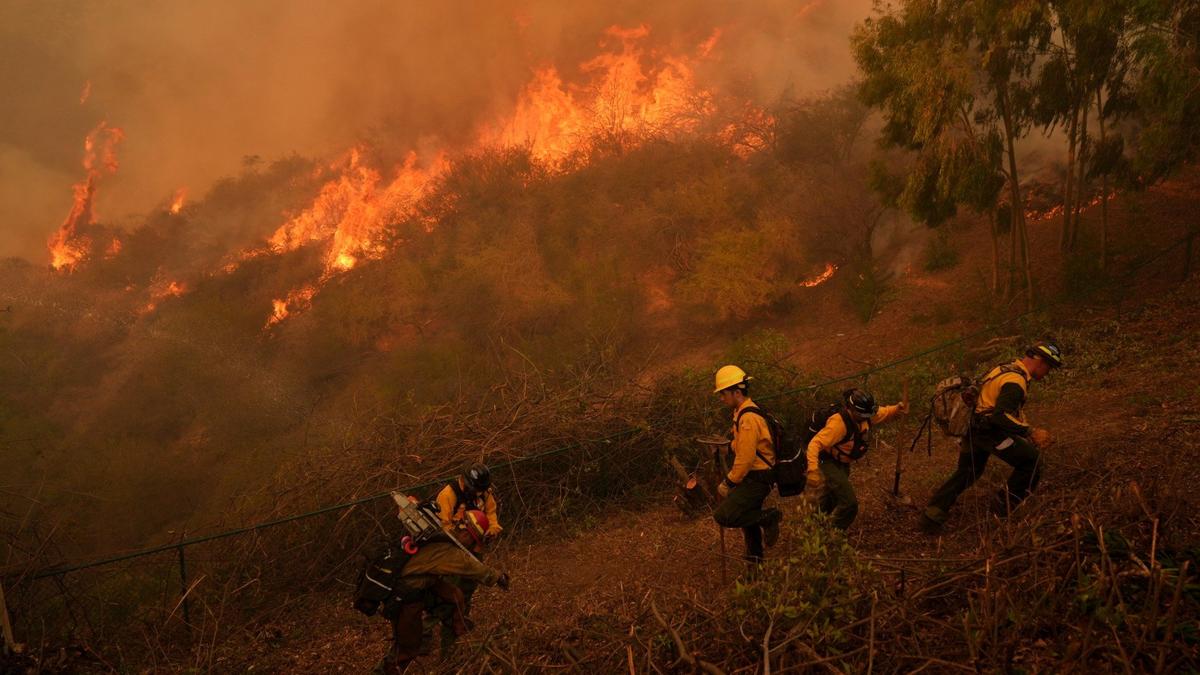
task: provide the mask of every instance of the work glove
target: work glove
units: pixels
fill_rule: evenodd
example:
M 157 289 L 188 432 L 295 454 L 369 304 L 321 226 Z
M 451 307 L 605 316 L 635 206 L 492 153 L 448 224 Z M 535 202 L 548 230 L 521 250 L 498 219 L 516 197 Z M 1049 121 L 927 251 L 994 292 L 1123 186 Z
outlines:
M 504 591 L 508 591 L 512 582 L 508 573 L 502 573 L 498 579 L 496 584 L 500 589 Z
M 1040 449 L 1048 448 L 1054 444 L 1054 438 L 1047 430 L 1039 428 L 1034 428 L 1030 431 L 1029 438 L 1034 445 Z
M 731 486 L 727 478 L 719 483 L 717 487 L 717 491 L 720 497 L 723 498 L 727 497 L 731 489 Z
M 910 407 L 909 402 L 905 400 L 897 403 L 897 409 L 898 414 L 906 415 L 909 413 Z
M 806 473 L 805 492 L 813 491 L 813 494 L 822 487 L 824 478 L 819 470 L 811 470 Z

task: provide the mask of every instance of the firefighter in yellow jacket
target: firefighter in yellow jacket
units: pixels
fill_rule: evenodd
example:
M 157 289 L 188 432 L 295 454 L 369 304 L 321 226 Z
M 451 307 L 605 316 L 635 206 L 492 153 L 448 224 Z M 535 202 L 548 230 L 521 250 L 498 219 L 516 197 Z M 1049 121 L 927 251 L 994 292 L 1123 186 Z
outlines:
M 714 392 L 733 413 L 732 448 L 734 455 L 733 466 L 717 488 L 722 500 L 714 512 L 714 520 L 722 527 L 741 528 L 744 536 L 747 561 L 754 563 L 762 562 L 765 546 L 773 546 L 778 538 L 782 512 L 777 509 L 763 509 L 764 502 L 773 486 L 774 445 L 766 418 L 749 397 L 748 383 L 751 379 L 739 366 L 727 365 L 716 371 Z
M 858 500 L 849 479 L 851 463 L 863 457 L 869 448 L 871 428 L 907 412 L 907 403 L 879 407 L 871 394 L 860 389 L 850 389 L 843 392 L 842 406 L 831 411 L 824 425 L 811 439 L 806 450 L 808 469 L 807 487 L 823 489 L 818 503 L 820 511 L 831 515 L 835 526 L 844 530 L 850 526 L 858 513 Z
M 1029 346 L 1023 357 L 1011 363 L 994 367 L 984 378 L 972 416 L 969 434 L 960 441 L 960 451 L 956 470 L 935 493 L 922 515 L 920 525 L 923 530 L 931 534 L 937 533 L 947 520 L 951 509 L 958 497 L 976 481 L 983 472 L 990 456 L 994 455 L 1014 468 L 1006 484 L 997 495 L 992 510 L 1004 517 L 1010 509 L 1025 498 L 1039 483 L 1041 468 L 1040 449 L 1051 445 L 1050 433 L 1031 427 L 1026 420 L 1023 410 L 1030 381 L 1039 381 L 1063 363 L 1059 349 L 1055 344 L 1046 342 Z
M 489 524 L 486 534 L 491 538 L 503 531 L 498 518 L 498 509 L 491 485 L 490 469 L 482 464 L 477 464 L 472 466 L 443 488 L 436 497 L 439 517 L 446 531 L 453 531 L 462 521 L 465 513 L 470 510 L 484 511 L 488 518 Z
M 496 537 L 502 530 L 498 517 L 498 507 L 492 488 L 489 467 L 476 463 L 443 488 L 436 497 L 439 518 L 444 529 L 452 533 L 463 526 L 467 514 L 473 511 L 482 512 L 486 517 L 485 536 L 489 539 Z M 433 632 L 437 622 L 442 624 L 442 647 L 444 655 L 452 647 L 454 640 L 450 620 L 445 611 L 432 612 L 425 620 L 425 648 L 430 648 Z M 469 613 L 474 593 L 480 584 L 468 577 L 448 577 L 447 581 L 455 585 L 462 591 L 464 598 L 464 611 Z

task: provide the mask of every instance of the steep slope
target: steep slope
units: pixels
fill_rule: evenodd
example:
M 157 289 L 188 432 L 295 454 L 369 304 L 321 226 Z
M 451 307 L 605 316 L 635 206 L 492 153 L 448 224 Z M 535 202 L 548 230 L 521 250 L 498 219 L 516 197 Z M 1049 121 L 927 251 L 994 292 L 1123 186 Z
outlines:
M 1200 314 L 1200 288 L 1195 277 L 1177 288 L 1178 256 L 1155 260 L 1120 294 L 1126 301 L 1058 305 L 1043 321 L 1069 349 L 1070 367 L 1034 387 L 1029 416 L 1057 435 L 1038 494 L 1005 523 L 987 513 L 989 497 L 1007 475 L 1007 465 L 993 460 L 984 479 L 963 497 L 946 534 L 936 538 L 916 533 L 916 510 L 952 469 L 955 451 L 946 439 L 936 439 L 931 454 L 904 451 L 903 502 L 891 498 L 896 445 L 906 449 L 919 419 L 908 419 L 855 468 L 853 479 L 862 507 L 847 540 L 879 578 L 879 587 L 908 598 L 924 618 L 882 627 L 870 636 L 893 651 L 886 656 L 864 642 L 837 666 L 864 668 L 869 654 L 878 667 L 952 669 L 954 662 L 1059 669 L 1080 652 L 1106 669 L 1122 663 L 1116 647 L 1098 653 L 1085 637 L 1091 630 L 1071 608 L 1074 594 L 1083 595 L 1090 568 L 1055 568 L 1063 541 L 1087 542 L 1085 530 L 1148 557 L 1148 547 L 1170 552 L 1176 566 L 1200 545 L 1199 503 L 1191 487 L 1199 480 L 1200 420 L 1200 361 L 1192 335 Z M 576 667 L 605 672 L 667 666 L 674 658 L 666 630 L 652 617 L 651 599 L 698 655 L 717 664 L 751 666 L 762 634 L 730 635 L 724 619 L 743 606 L 731 582 L 741 572 L 739 535 L 726 533 L 725 580 L 717 528 L 706 518 L 688 520 L 663 498 L 585 518 L 572 531 L 548 531 L 504 541 L 490 559 L 513 573 L 513 592 L 482 591 L 474 613 L 479 625 L 449 665 L 427 657 L 423 667 L 434 673 L 444 669 L 540 671 Z M 337 593 L 306 598 L 300 606 L 254 629 L 254 638 L 220 653 L 219 668 L 296 672 L 364 671 L 387 649 L 387 623 L 357 616 Z M 830 337 L 802 323 L 792 326 L 798 366 L 831 374 L 863 367 L 856 355 L 871 354 L 873 364 L 914 350 L 941 331 L 912 325 L 911 317 L 923 303 L 952 301 L 953 275 L 906 278 L 901 296 L 874 322 Z M 800 498 L 783 501 L 789 517 L 776 559 L 806 556 L 808 508 Z M 1008 608 L 1004 641 L 989 645 L 962 626 L 978 622 L 987 597 Z M 1037 562 L 1008 578 L 989 569 L 1029 557 L 1047 565 L 1037 581 Z M 1180 202 L 1152 200 L 1163 222 L 1179 224 Z M 1194 648 L 1177 643 L 1168 653 L 1171 663 L 1196 665 Z M 1177 604 L 1176 624 L 1196 617 L 1196 597 L 1185 594 Z M 970 248 L 973 232 L 961 233 L 966 266 L 991 253 Z M 1123 604 L 1129 626 L 1140 626 L 1138 594 Z M 1019 340 L 994 341 L 984 358 L 1009 353 Z M 1170 240 L 1170 228 L 1160 228 L 1157 241 L 1138 244 L 1143 252 Z M 1163 192 L 1189 201 L 1195 193 L 1170 186 Z M 1038 232 L 1046 249 L 1054 231 L 1048 227 Z M 903 378 L 905 365 L 882 377 Z M 994 582 L 1011 584 L 1011 592 L 990 587 Z M 1053 594 L 1033 602 L 1036 589 Z M 1136 652 L 1125 665 L 1144 663 Z M 816 654 L 809 661 L 830 663 Z

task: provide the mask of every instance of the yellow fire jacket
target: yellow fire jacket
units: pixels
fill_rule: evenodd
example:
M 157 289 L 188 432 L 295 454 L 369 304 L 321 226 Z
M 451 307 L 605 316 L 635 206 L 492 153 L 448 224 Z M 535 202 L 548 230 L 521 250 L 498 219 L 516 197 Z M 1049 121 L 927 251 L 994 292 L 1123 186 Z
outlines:
M 985 377 L 975 409 L 977 420 L 984 419 L 985 433 L 989 432 L 1020 436 L 1025 436 L 1030 432 L 1023 410 L 1027 394 L 1028 381 L 1031 375 L 1020 359 L 1011 364 L 1002 368 L 1009 370 L 1005 373 L 1000 365 L 992 369 Z
M 818 472 L 819 456 L 823 451 L 839 462 L 848 463 L 853 460 L 848 454 L 855 448 L 853 435 L 846 439 L 848 431 L 841 414 L 834 414 L 829 417 L 824 427 L 809 442 L 806 452 L 808 472 Z M 875 416 L 870 419 L 870 426 L 881 424 L 896 416 L 899 410 L 900 405 L 880 406 Z M 868 422 L 864 420 L 859 425 L 859 432 L 865 432 L 868 427 Z
M 461 521 L 469 507 L 481 506 L 488 518 L 489 524 L 488 535 L 498 534 L 502 529 L 498 517 L 498 509 L 496 501 L 490 488 L 481 495 L 477 500 L 481 504 L 460 504 L 456 493 L 451 485 L 447 485 L 439 493 L 436 500 L 439 507 L 439 514 L 443 528 L 449 531 L 453 531 L 457 523 Z M 465 490 L 461 477 L 456 479 L 460 490 Z
M 751 470 L 769 470 L 775 461 L 773 443 L 766 421 L 762 416 L 752 413 L 743 414 L 739 423 L 738 416 L 741 410 L 755 406 L 751 399 L 747 398 L 734 412 L 733 440 L 731 444 L 734 454 L 733 465 L 727 476 L 729 483 L 739 484 Z

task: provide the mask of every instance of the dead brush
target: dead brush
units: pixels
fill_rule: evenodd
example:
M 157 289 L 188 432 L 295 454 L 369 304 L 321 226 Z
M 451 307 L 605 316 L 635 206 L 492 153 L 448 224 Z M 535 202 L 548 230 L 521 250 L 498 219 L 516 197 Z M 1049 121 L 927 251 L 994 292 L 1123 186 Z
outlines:
M 859 555 L 840 534 L 802 505 L 789 525 L 796 534 L 774 551 L 758 575 L 742 578 L 730 590 L 711 578 L 705 589 L 681 593 L 665 588 L 623 589 L 617 599 L 595 607 L 609 620 L 570 627 L 532 620 L 473 640 L 504 643 L 504 661 L 485 651 L 452 663 L 463 672 L 543 672 L 557 668 L 629 673 L 858 672 L 964 671 L 969 672 L 1186 672 L 1200 664 L 1198 552 L 1164 542 L 1195 541 L 1194 498 L 1181 491 L 1187 478 L 1158 482 L 1152 491 L 1121 477 L 1129 461 L 1093 437 L 1074 442 L 1085 450 L 1059 459 L 1053 481 L 1074 485 L 1073 489 L 1045 488 L 1006 520 L 978 515 L 978 542 L 971 556 L 897 557 Z M 710 543 L 683 544 L 679 554 L 695 563 L 718 556 Z M 576 635 L 570 651 L 564 651 L 563 635 Z

